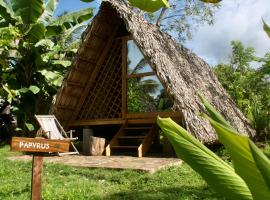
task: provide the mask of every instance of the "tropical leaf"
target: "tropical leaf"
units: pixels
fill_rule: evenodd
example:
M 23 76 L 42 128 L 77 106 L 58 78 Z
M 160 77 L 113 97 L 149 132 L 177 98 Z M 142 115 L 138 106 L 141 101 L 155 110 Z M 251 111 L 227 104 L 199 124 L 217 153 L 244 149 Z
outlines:
M 31 85 L 29 88 L 29 89 L 33 94 L 37 94 L 40 90 L 41 89 L 34 85 Z
M 154 12 L 158 10 L 163 7 L 169 7 L 169 4 L 167 0 L 129 0 L 129 1 L 132 6 L 140 8 L 142 10 L 149 12 Z
M 42 14 L 38 20 L 39 21 L 45 24 L 50 22 L 53 16 L 54 12 L 58 5 L 59 1 L 60 0 L 48 0 L 46 4 L 44 12 Z
M 67 60 L 56 60 L 52 62 L 54 65 L 60 65 L 66 68 L 70 66 L 71 65 L 71 61 Z
M 73 43 L 75 36 L 77 35 L 81 36 L 82 31 L 87 27 L 87 25 L 83 23 L 79 24 L 77 24 L 77 25 L 71 28 L 70 28 L 62 34 L 62 36 L 61 41 L 58 41 L 66 47 Z
M 259 151 L 253 142 L 249 140 L 247 136 L 240 135 L 236 132 L 231 129 L 224 126 L 205 115 L 205 116 L 210 122 L 212 126 L 216 131 L 218 135 L 219 140 L 226 148 L 229 152 L 231 156 L 236 173 L 240 175 L 249 187 L 254 199 L 268 199 L 270 196 L 270 191 L 260 170 L 257 166 L 252 153 L 251 146 L 252 144 L 253 152 L 257 155 L 256 158 L 262 162 L 264 162 L 260 154 L 256 154 L 257 151 Z M 270 166 L 268 164 L 268 169 Z
M 63 76 L 60 73 L 46 70 L 42 70 L 40 71 L 39 71 L 48 81 L 51 85 L 59 87 L 60 86 L 61 86 L 63 80 Z
M 6 25 L 9 23 L 13 24 L 14 25 L 16 21 L 16 17 L 12 9 L 9 5 L 5 0 L 0 0 L 0 15 L 4 20 L 6 22 L 5 26 Z
M 235 199 L 240 200 L 248 199 L 251 200 L 252 198 L 250 191 L 243 179 L 235 173 L 233 168 L 221 159 L 197 140 L 189 133 L 169 118 L 164 119 L 158 118 L 157 121 L 158 124 L 173 146 L 179 158 L 180 158 L 188 164 L 205 179 L 208 184 L 220 194 L 228 199 L 235 200 Z
M 218 3 L 222 1 L 223 0 L 199 0 L 206 3 Z
M 257 146 L 252 142 L 250 143 L 249 143 L 251 151 L 252 154 L 256 164 L 262 175 L 268 187 L 269 189 L 270 187 L 270 162 L 269 160 L 261 150 L 257 148 Z
M 51 50 L 54 46 L 54 42 L 52 40 L 48 39 L 43 39 L 41 40 L 35 44 L 35 47 L 40 47 L 38 46 L 46 47 L 46 48 Z
M 44 0 L 12 0 L 12 7 L 15 13 L 21 17 L 23 22 L 23 23 L 28 24 L 36 23 L 38 19 L 42 14 L 44 10 Z
M 28 131 L 34 131 L 35 129 L 33 124 L 29 123 L 25 123 L 26 128 L 27 126 Z
M 32 25 L 28 32 L 26 33 L 25 37 L 27 37 L 30 41 L 35 43 L 39 41 L 45 37 L 46 29 L 44 25 L 42 24 L 44 23 L 34 23 L 36 24 Z
M 265 24 L 267 23 L 263 20 L 262 19 L 263 23 L 263 28 L 266 33 L 270 39 L 270 26 L 269 28 L 268 24 Z
M 91 2 L 95 1 L 93 0 L 80 0 L 80 1 L 88 3 Z
M 234 129 L 233 128 L 228 121 L 225 120 L 216 110 L 201 94 L 198 94 L 199 97 L 204 106 L 208 113 L 211 118 L 216 121 L 220 123 L 228 128 Z
M 52 21 L 48 24 L 47 29 L 46 36 L 51 37 L 49 36 L 54 36 L 62 33 L 68 29 L 88 20 L 92 18 L 93 14 L 93 8 L 86 8 L 88 9 L 83 9 L 79 11 L 74 12 L 65 14 L 59 17 Z

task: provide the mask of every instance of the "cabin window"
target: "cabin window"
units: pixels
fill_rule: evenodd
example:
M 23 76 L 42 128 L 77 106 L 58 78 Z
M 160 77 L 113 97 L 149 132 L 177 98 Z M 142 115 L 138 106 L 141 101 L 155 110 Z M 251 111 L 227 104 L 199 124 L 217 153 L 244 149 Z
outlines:
M 128 40 L 127 43 L 127 74 L 136 74 L 148 72 L 151 72 L 152 70 L 150 66 L 145 59 L 143 55 L 133 40 Z
M 127 65 L 126 74 L 127 96 L 126 103 L 127 109 L 127 113 L 141 113 L 150 112 L 171 111 L 172 103 L 171 99 L 167 96 L 163 87 L 161 83 L 137 46 L 132 40 L 127 40 Z

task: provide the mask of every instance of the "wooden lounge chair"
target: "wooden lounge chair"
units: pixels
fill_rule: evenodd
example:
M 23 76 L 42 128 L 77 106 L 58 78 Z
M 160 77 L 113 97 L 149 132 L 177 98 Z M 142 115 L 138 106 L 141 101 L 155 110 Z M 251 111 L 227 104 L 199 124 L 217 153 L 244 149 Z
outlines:
M 63 155 L 72 154 L 79 154 L 78 150 L 76 148 L 72 142 L 73 141 L 77 140 L 79 138 L 73 138 L 72 135 L 72 130 L 67 132 L 65 132 L 63 128 L 54 115 L 35 115 L 35 117 L 40 125 L 43 132 L 49 139 L 63 140 L 67 140 L 71 141 L 71 144 L 74 150 L 73 152 L 63 153 L 58 153 L 59 156 Z M 69 138 L 67 134 L 69 132 L 70 136 Z

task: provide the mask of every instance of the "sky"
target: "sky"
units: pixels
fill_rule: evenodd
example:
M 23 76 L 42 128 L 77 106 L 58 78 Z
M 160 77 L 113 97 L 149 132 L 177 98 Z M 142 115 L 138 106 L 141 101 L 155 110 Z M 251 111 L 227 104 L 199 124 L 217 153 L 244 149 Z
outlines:
M 221 4 L 221 8 L 217 11 L 214 17 L 215 19 L 215 24 L 211 26 L 207 25 L 201 25 L 197 31 L 193 35 L 193 39 L 189 41 L 184 45 L 208 62 L 212 66 L 220 62 L 226 63 L 231 52 L 231 41 L 238 40 L 242 42 L 246 47 L 250 46 L 255 48 L 258 56 L 263 56 L 268 50 L 270 53 L 270 40 L 263 30 L 262 17 L 270 26 L 270 0 L 223 0 Z M 97 7 L 98 3 L 84 3 L 78 0 L 60 0 L 58 9 L 55 13 L 60 14 L 65 11 L 72 11 L 92 6 Z M 95 2 L 100 2 L 99 0 Z
M 270 53 L 270 39 L 263 30 L 262 17 L 270 26 L 270 0 L 222 0 L 221 7 L 215 15 L 215 24 L 212 26 L 206 25 L 200 26 L 200 27 L 193 36 L 193 39 L 186 44 L 191 50 L 207 61 L 211 66 L 221 62 L 226 63 L 231 52 L 231 41 L 236 40 L 242 41 L 244 45 L 254 47 L 258 56 L 263 56 L 268 50 Z

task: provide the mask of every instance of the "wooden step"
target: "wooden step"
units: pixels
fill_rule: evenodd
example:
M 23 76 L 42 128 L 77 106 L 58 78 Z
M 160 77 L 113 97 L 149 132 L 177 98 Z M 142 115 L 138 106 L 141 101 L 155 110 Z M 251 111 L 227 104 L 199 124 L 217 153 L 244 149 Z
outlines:
M 123 129 L 128 130 L 148 130 L 152 127 L 126 127 Z
M 144 136 L 119 136 L 118 139 L 143 139 L 146 137 Z
M 128 149 L 136 149 L 140 146 L 111 146 L 111 148 L 115 148 Z

